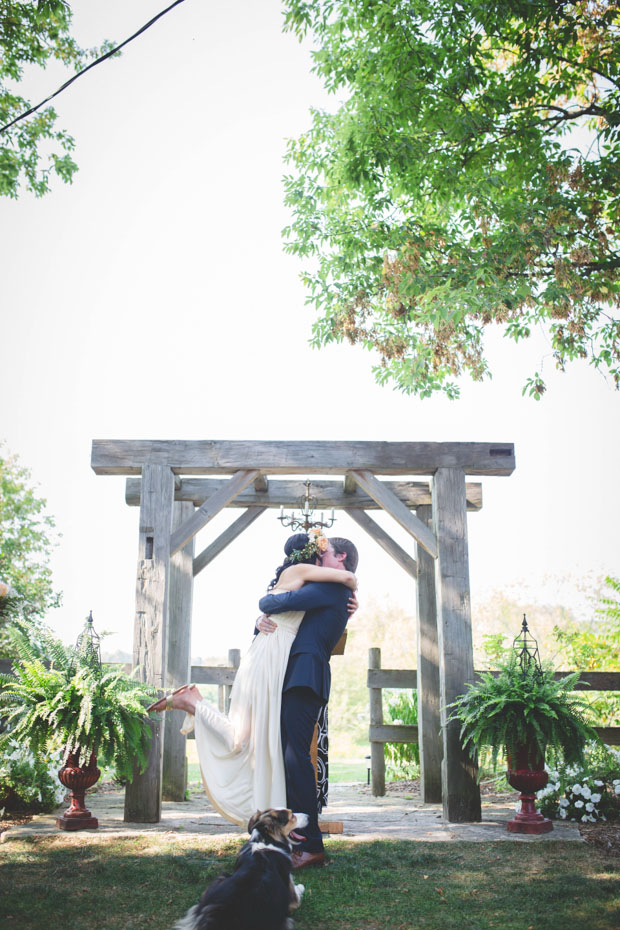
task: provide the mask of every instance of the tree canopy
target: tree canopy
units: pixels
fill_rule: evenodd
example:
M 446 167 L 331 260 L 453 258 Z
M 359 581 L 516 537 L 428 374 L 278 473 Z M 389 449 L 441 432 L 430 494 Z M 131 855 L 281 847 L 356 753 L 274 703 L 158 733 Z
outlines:
M 60 594 L 54 593 L 49 558 L 55 542 L 54 534 L 55 524 L 53 518 L 45 513 L 46 501 L 37 496 L 31 485 L 31 476 L 29 470 L 20 465 L 17 457 L 8 454 L 0 443 L 0 580 L 9 585 L 11 590 L 8 597 L 0 599 L 0 655 L 7 650 L 7 627 L 12 622 L 21 620 L 30 626 L 39 622 L 49 610 L 60 605 Z
M 286 201 L 293 211 L 292 225 L 284 231 L 287 250 L 305 259 L 304 280 L 319 316 L 313 327 L 313 341 L 317 346 L 346 339 L 378 353 L 377 380 L 424 397 L 436 392 L 458 396 L 458 376 L 466 373 L 478 381 L 491 374 L 484 350 L 484 329 L 496 323 L 507 337 L 521 341 L 542 325 L 557 368 L 585 358 L 620 387 L 620 68 L 620 13 L 615 3 L 596 0 L 285 0 L 285 28 L 301 37 L 310 32 L 316 41 L 313 69 L 341 102 L 330 112 L 314 109 L 310 129 L 288 145 L 287 159 L 292 171 L 285 179 Z M 538 399 L 546 388 L 541 372 L 533 372 L 523 388 Z
M 39 0 L 35 2 L 17 2 L 13 0 L 0 0 L 0 125 L 4 126 L 32 105 L 17 92 L 26 68 L 44 67 L 53 59 L 77 71 L 91 58 L 110 48 L 107 43 L 100 49 L 83 50 L 70 34 L 72 14 L 69 4 L 61 0 Z M 48 193 L 51 173 L 56 173 L 64 182 L 70 182 L 78 167 L 71 156 L 75 141 L 67 132 L 55 127 L 57 115 L 53 107 L 47 107 L 0 134 L 0 195 L 17 197 L 23 185 L 38 196 Z

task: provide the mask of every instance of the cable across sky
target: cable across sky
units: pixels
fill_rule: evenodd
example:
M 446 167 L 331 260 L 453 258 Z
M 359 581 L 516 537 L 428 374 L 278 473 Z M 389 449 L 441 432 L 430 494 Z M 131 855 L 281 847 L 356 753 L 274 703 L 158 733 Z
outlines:
M 38 104 L 28 109 L 0 128 L 0 133 L 5 132 L 18 122 L 24 119 L 34 113 L 69 87 L 76 80 L 88 71 L 112 56 L 148 29 L 161 18 L 185 0 L 176 0 L 156 15 L 139 29 L 135 33 L 75 74 L 53 93 Z

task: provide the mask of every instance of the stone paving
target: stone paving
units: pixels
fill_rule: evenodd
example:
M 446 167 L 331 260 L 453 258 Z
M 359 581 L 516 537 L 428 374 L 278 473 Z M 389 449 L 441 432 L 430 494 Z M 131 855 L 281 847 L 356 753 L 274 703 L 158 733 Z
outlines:
M 383 798 L 374 798 L 367 787 L 359 784 L 330 784 L 330 802 L 323 815 L 324 819 L 343 822 L 342 838 L 354 841 L 367 841 L 377 839 L 392 839 L 431 842 L 461 841 L 486 842 L 496 841 L 527 842 L 583 841 L 576 824 L 565 823 L 555 824 L 553 832 L 540 836 L 509 834 L 505 823 L 514 816 L 514 801 L 505 797 L 483 798 L 483 822 L 460 824 L 445 822 L 440 805 L 423 804 L 418 796 L 389 791 Z M 99 829 L 92 831 L 83 831 L 82 835 L 120 836 L 141 833 L 174 833 L 186 835 L 197 834 L 213 836 L 241 836 L 246 832 L 231 825 L 211 808 L 202 792 L 194 792 L 186 803 L 163 802 L 162 821 L 156 824 L 136 824 L 123 822 L 123 791 L 101 790 L 87 795 L 87 805 L 99 822 Z M 38 835 L 59 834 L 55 821 L 61 810 L 53 813 L 36 816 L 30 823 L 14 827 L 2 835 L 4 841 Z

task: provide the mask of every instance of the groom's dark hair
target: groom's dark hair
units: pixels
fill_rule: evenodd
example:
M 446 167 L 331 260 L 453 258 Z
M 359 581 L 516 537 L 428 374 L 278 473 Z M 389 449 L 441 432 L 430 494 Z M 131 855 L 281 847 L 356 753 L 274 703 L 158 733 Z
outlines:
M 346 557 L 343 563 L 343 568 L 351 572 L 355 573 L 359 560 L 358 552 L 356 546 L 348 539 L 337 537 L 330 537 L 329 541 L 333 548 L 336 554 L 340 554 L 344 553 Z

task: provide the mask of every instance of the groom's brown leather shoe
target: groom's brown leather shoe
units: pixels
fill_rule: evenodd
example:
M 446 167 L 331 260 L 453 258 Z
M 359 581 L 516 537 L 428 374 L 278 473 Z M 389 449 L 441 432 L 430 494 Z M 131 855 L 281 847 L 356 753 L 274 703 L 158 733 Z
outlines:
M 292 868 L 295 870 L 317 865 L 323 865 L 325 862 L 325 854 L 321 852 L 312 853 L 308 852 L 299 852 L 295 851 L 292 856 Z

